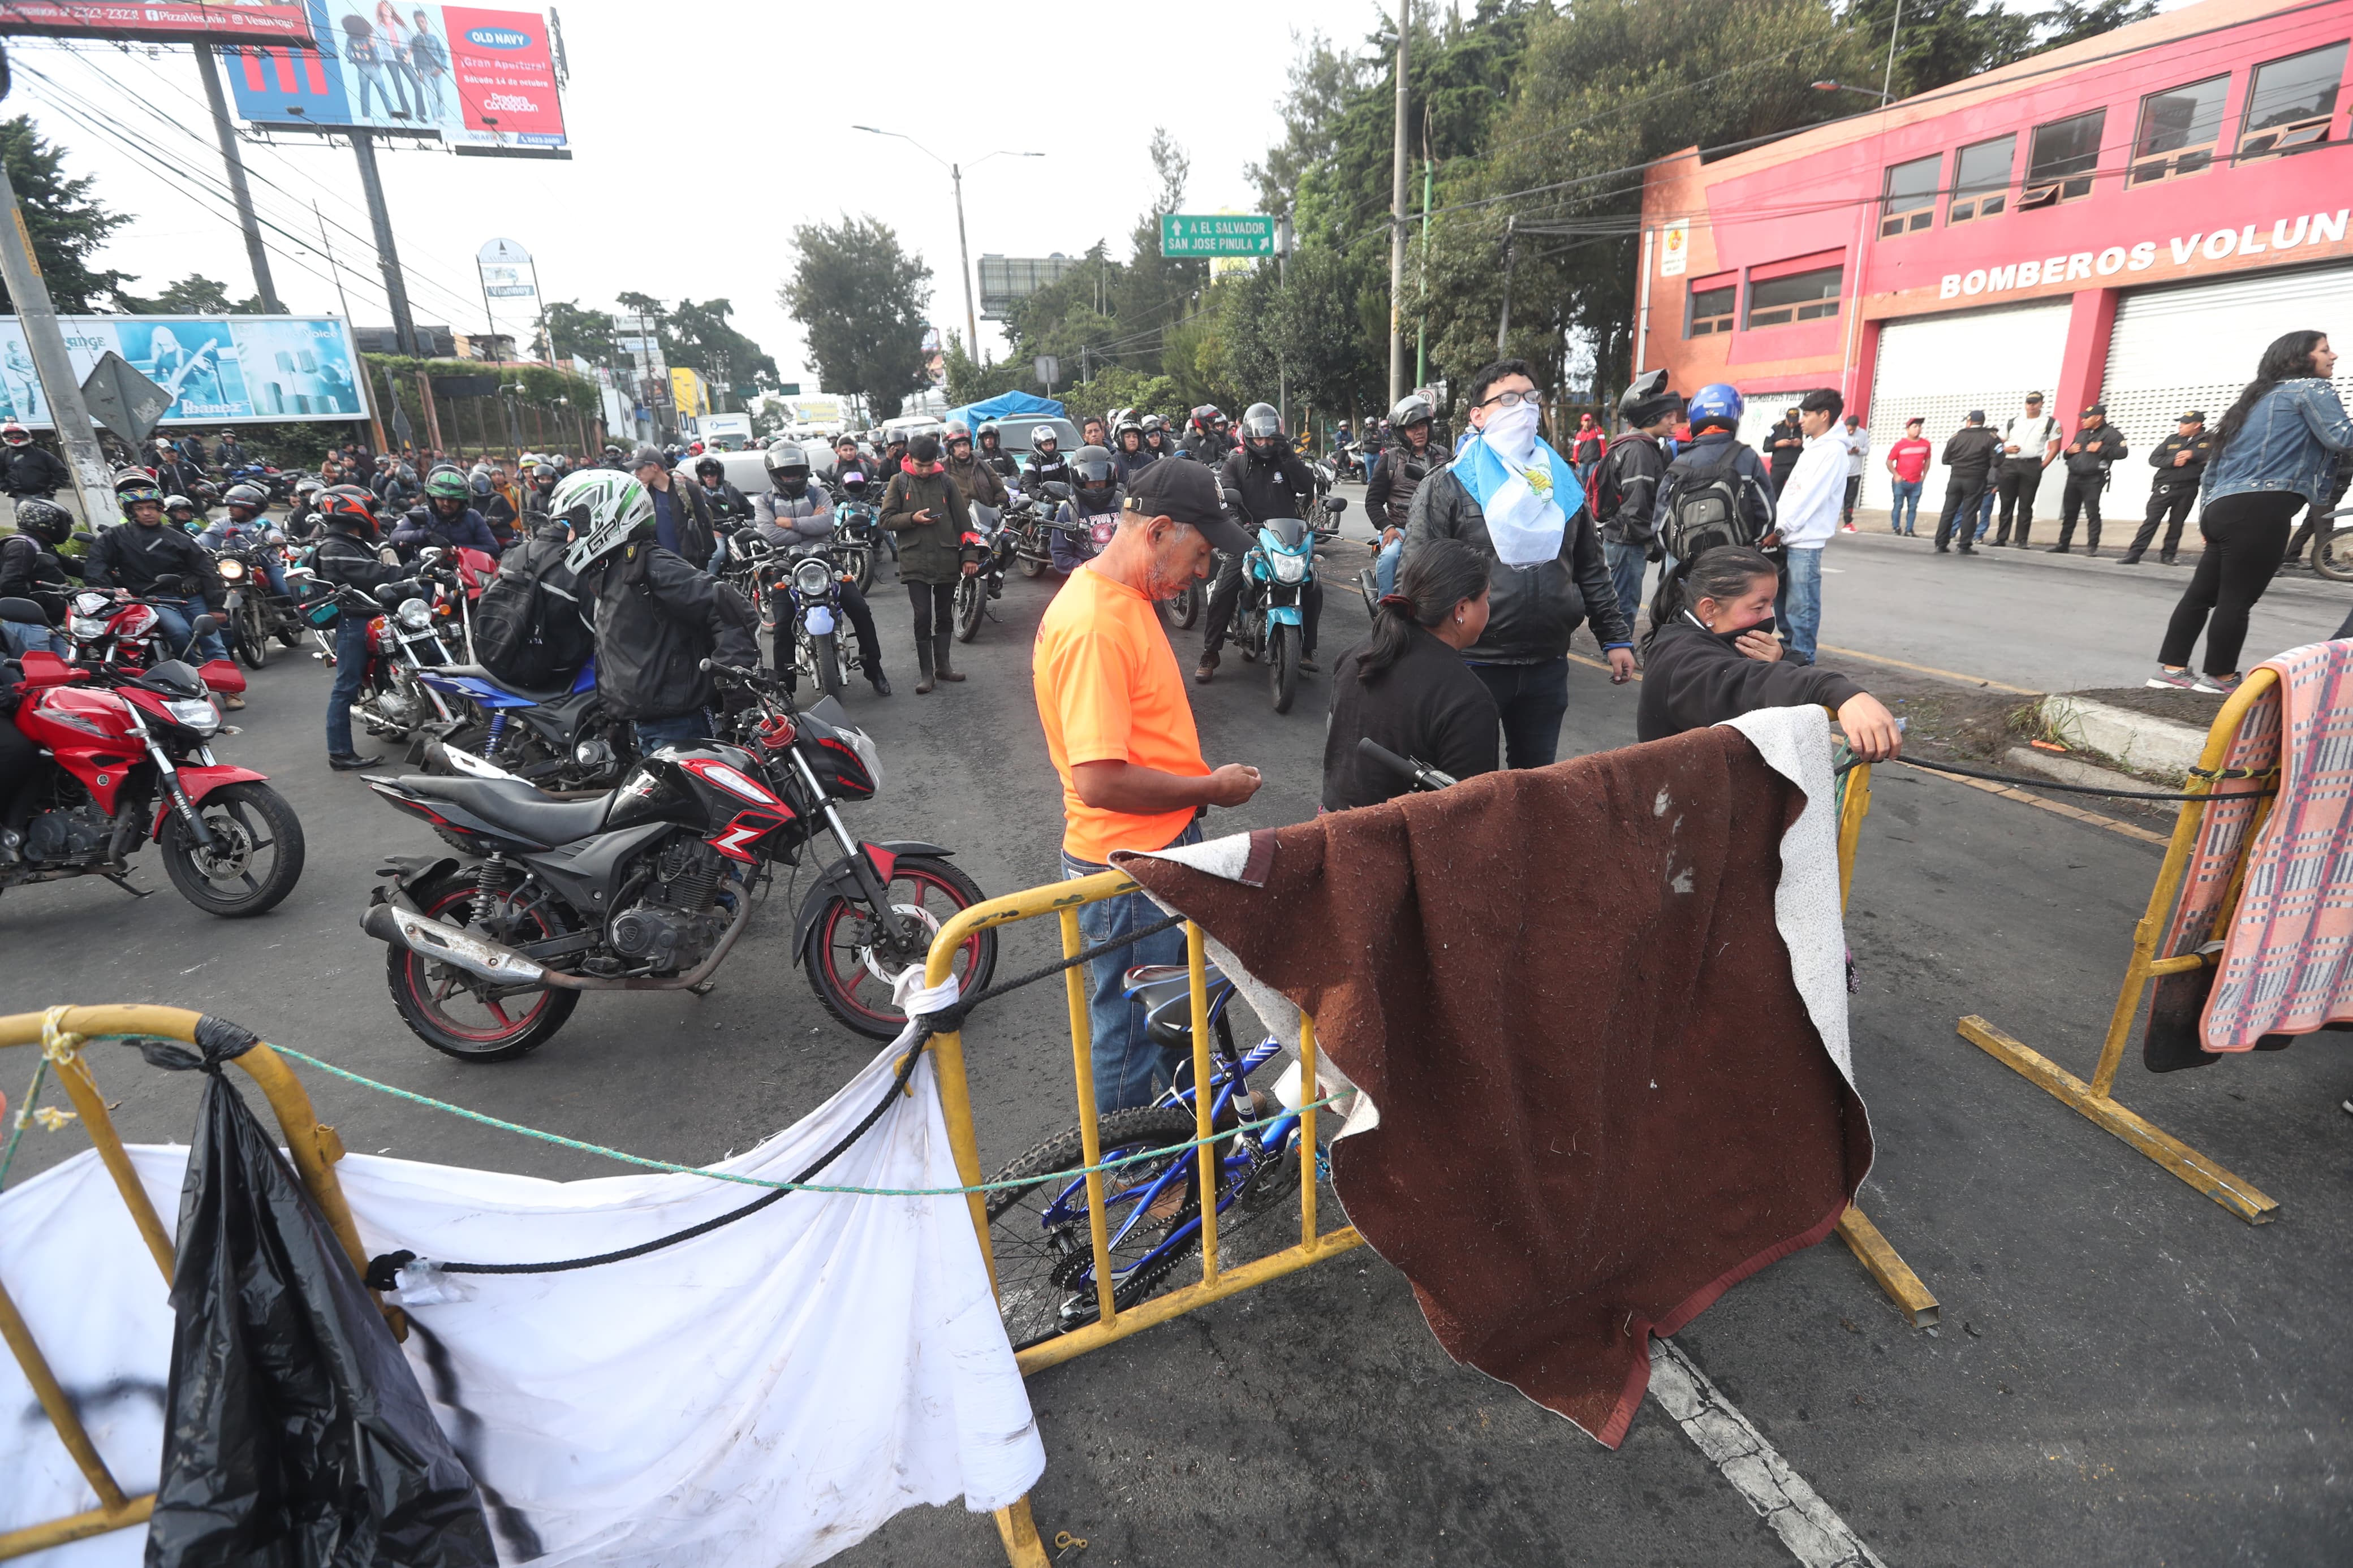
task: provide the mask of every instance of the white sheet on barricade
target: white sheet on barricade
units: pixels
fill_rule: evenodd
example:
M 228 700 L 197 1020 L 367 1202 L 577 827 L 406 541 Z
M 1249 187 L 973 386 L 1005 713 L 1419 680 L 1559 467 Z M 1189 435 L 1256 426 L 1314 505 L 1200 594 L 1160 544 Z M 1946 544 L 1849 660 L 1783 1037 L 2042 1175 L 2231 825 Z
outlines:
M 448 1277 L 459 1299 L 412 1306 L 407 1356 L 439 1419 L 480 1483 L 502 1561 L 690 1568 L 822 1563 L 914 1502 L 996 1509 L 1022 1497 L 1044 1468 L 1043 1448 L 990 1289 L 964 1197 L 856 1197 L 801 1192 L 691 1241 L 619 1263 L 557 1274 Z M 0 1195 L 0 1273 L 118 1479 L 135 1494 L 155 1483 L 173 1325 L 165 1289 L 103 1167 L 88 1152 Z M 567 1183 L 355 1155 L 337 1166 L 368 1251 L 477 1262 L 553 1261 L 622 1249 L 724 1214 L 761 1195 L 759 1188 L 667 1173 Z M 0 1358 L 0 1531 L 93 1507 L 96 1500 L 50 1430 L 12 1357 Z M 827 1184 L 903 1190 L 958 1184 L 928 1056 L 880 1122 L 816 1180 Z M 713 1170 L 786 1181 L 839 1140 L 872 1108 L 896 1072 L 894 1044 L 807 1119 Z M 142 1560 L 143 1530 L 90 1538 L 23 1561 L 57 1568 L 130 1568 Z M 132 1151 L 142 1180 L 168 1225 L 176 1214 L 186 1150 L 143 1145 Z

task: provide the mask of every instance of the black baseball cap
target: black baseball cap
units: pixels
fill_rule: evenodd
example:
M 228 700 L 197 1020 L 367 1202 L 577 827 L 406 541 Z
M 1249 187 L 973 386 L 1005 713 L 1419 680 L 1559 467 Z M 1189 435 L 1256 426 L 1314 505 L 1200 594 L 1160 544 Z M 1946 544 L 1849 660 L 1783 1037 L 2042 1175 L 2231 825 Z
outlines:
M 2104 403 L 2095 403 L 2084 409 L 2084 416 L 2099 416 L 2105 417 L 2107 412 Z
M 2187 411 L 2179 416 L 2177 422 L 2194 422 L 2201 425 L 2205 423 L 2206 417 L 2203 412 L 2195 409 Z
M 1239 555 L 1251 547 L 1248 534 L 1226 514 L 1218 480 L 1207 467 L 1191 459 L 1173 458 L 1152 464 L 1136 476 L 1128 488 L 1124 509 L 1145 519 L 1165 515 L 1196 529 L 1218 550 Z

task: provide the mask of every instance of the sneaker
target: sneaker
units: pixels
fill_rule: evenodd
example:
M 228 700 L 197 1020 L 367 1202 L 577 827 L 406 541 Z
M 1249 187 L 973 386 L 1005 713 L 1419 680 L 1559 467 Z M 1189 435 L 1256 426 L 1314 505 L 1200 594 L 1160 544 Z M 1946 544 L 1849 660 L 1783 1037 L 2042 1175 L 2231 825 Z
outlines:
M 2173 669 L 2161 666 L 2144 684 L 2146 689 L 2167 689 L 2189 690 L 2197 689 L 2197 679 L 2188 669 Z
M 2190 689 L 2202 693 L 2227 695 L 2236 690 L 2244 678 L 2239 674 L 2219 676 L 2200 674 Z
M 1309 673 L 1317 673 L 1320 668 L 1314 658 L 1308 656 L 1302 656 L 1298 665 L 1300 670 Z
M 328 759 L 332 769 L 338 772 L 356 771 L 379 764 L 383 760 L 380 755 L 362 756 L 353 753 L 331 753 Z
M 1841 531 L 1852 534 L 1857 531 L 1856 528 L 1851 521 L 1841 525 Z
M 224 696 L 224 707 L 229 710 L 243 710 L 247 705 L 246 700 L 239 694 L 229 693 Z
M 1212 679 L 1220 663 L 1220 655 L 1215 651 L 1204 652 L 1194 674 L 1196 683 L 1207 684 Z

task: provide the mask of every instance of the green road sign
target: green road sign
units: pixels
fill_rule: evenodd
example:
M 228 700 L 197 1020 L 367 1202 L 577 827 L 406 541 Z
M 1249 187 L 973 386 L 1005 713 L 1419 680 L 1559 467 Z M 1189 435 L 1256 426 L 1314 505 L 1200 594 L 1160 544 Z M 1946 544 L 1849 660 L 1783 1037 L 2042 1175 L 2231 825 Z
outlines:
M 1182 258 L 1260 257 L 1274 254 L 1276 218 L 1266 215 L 1196 215 L 1165 214 L 1160 216 L 1162 256 Z

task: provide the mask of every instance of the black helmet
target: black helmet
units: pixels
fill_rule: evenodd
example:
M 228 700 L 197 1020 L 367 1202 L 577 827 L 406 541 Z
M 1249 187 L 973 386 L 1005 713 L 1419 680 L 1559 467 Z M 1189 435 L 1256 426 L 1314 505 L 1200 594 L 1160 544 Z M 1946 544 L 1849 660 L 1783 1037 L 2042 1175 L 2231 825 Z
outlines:
M 1432 405 L 1428 398 L 1418 391 L 1402 397 L 1392 409 L 1388 417 L 1393 429 L 1401 432 L 1413 425 L 1430 422 L 1434 416 Z M 1345 437 L 1346 426 L 1341 426 L 1338 432 Z
M 53 546 L 64 542 L 71 534 L 74 519 L 67 510 L 52 502 L 36 498 L 29 498 L 17 502 L 15 521 L 19 531 Z
M 1279 416 L 1271 405 L 1259 403 L 1250 405 L 1242 415 L 1241 430 L 1247 446 L 1254 457 L 1271 458 L 1280 450 L 1282 431 Z
M 707 456 L 698 460 L 694 470 L 698 479 L 724 476 L 724 465 L 715 458 Z
M 1090 445 L 1081 447 L 1071 461 L 1077 489 L 1083 495 L 1092 498 L 1107 496 L 1115 485 L 1115 468 L 1109 452 L 1101 446 Z
M 1147 436 L 1162 431 L 1165 427 L 1165 421 L 1157 414 L 1145 414 L 1139 423 L 1139 429 Z
M 223 503 L 230 507 L 245 507 L 257 515 L 267 510 L 269 500 L 268 492 L 259 486 L 248 482 L 242 482 L 230 487 L 222 497 Z
M 1667 386 L 1668 372 L 1662 367 L 1638 374 L 1622 395 L 1618 405 L 1619 412 L 1628 424 L 1639 429 L 1678 412 L 1682 402 Z
M 977 441 L 981 446 L 985 447 L 1000 440 L 1000 432 L 997 426 L 992 422 L 984 422 L 978 428 L 976 434 Z

